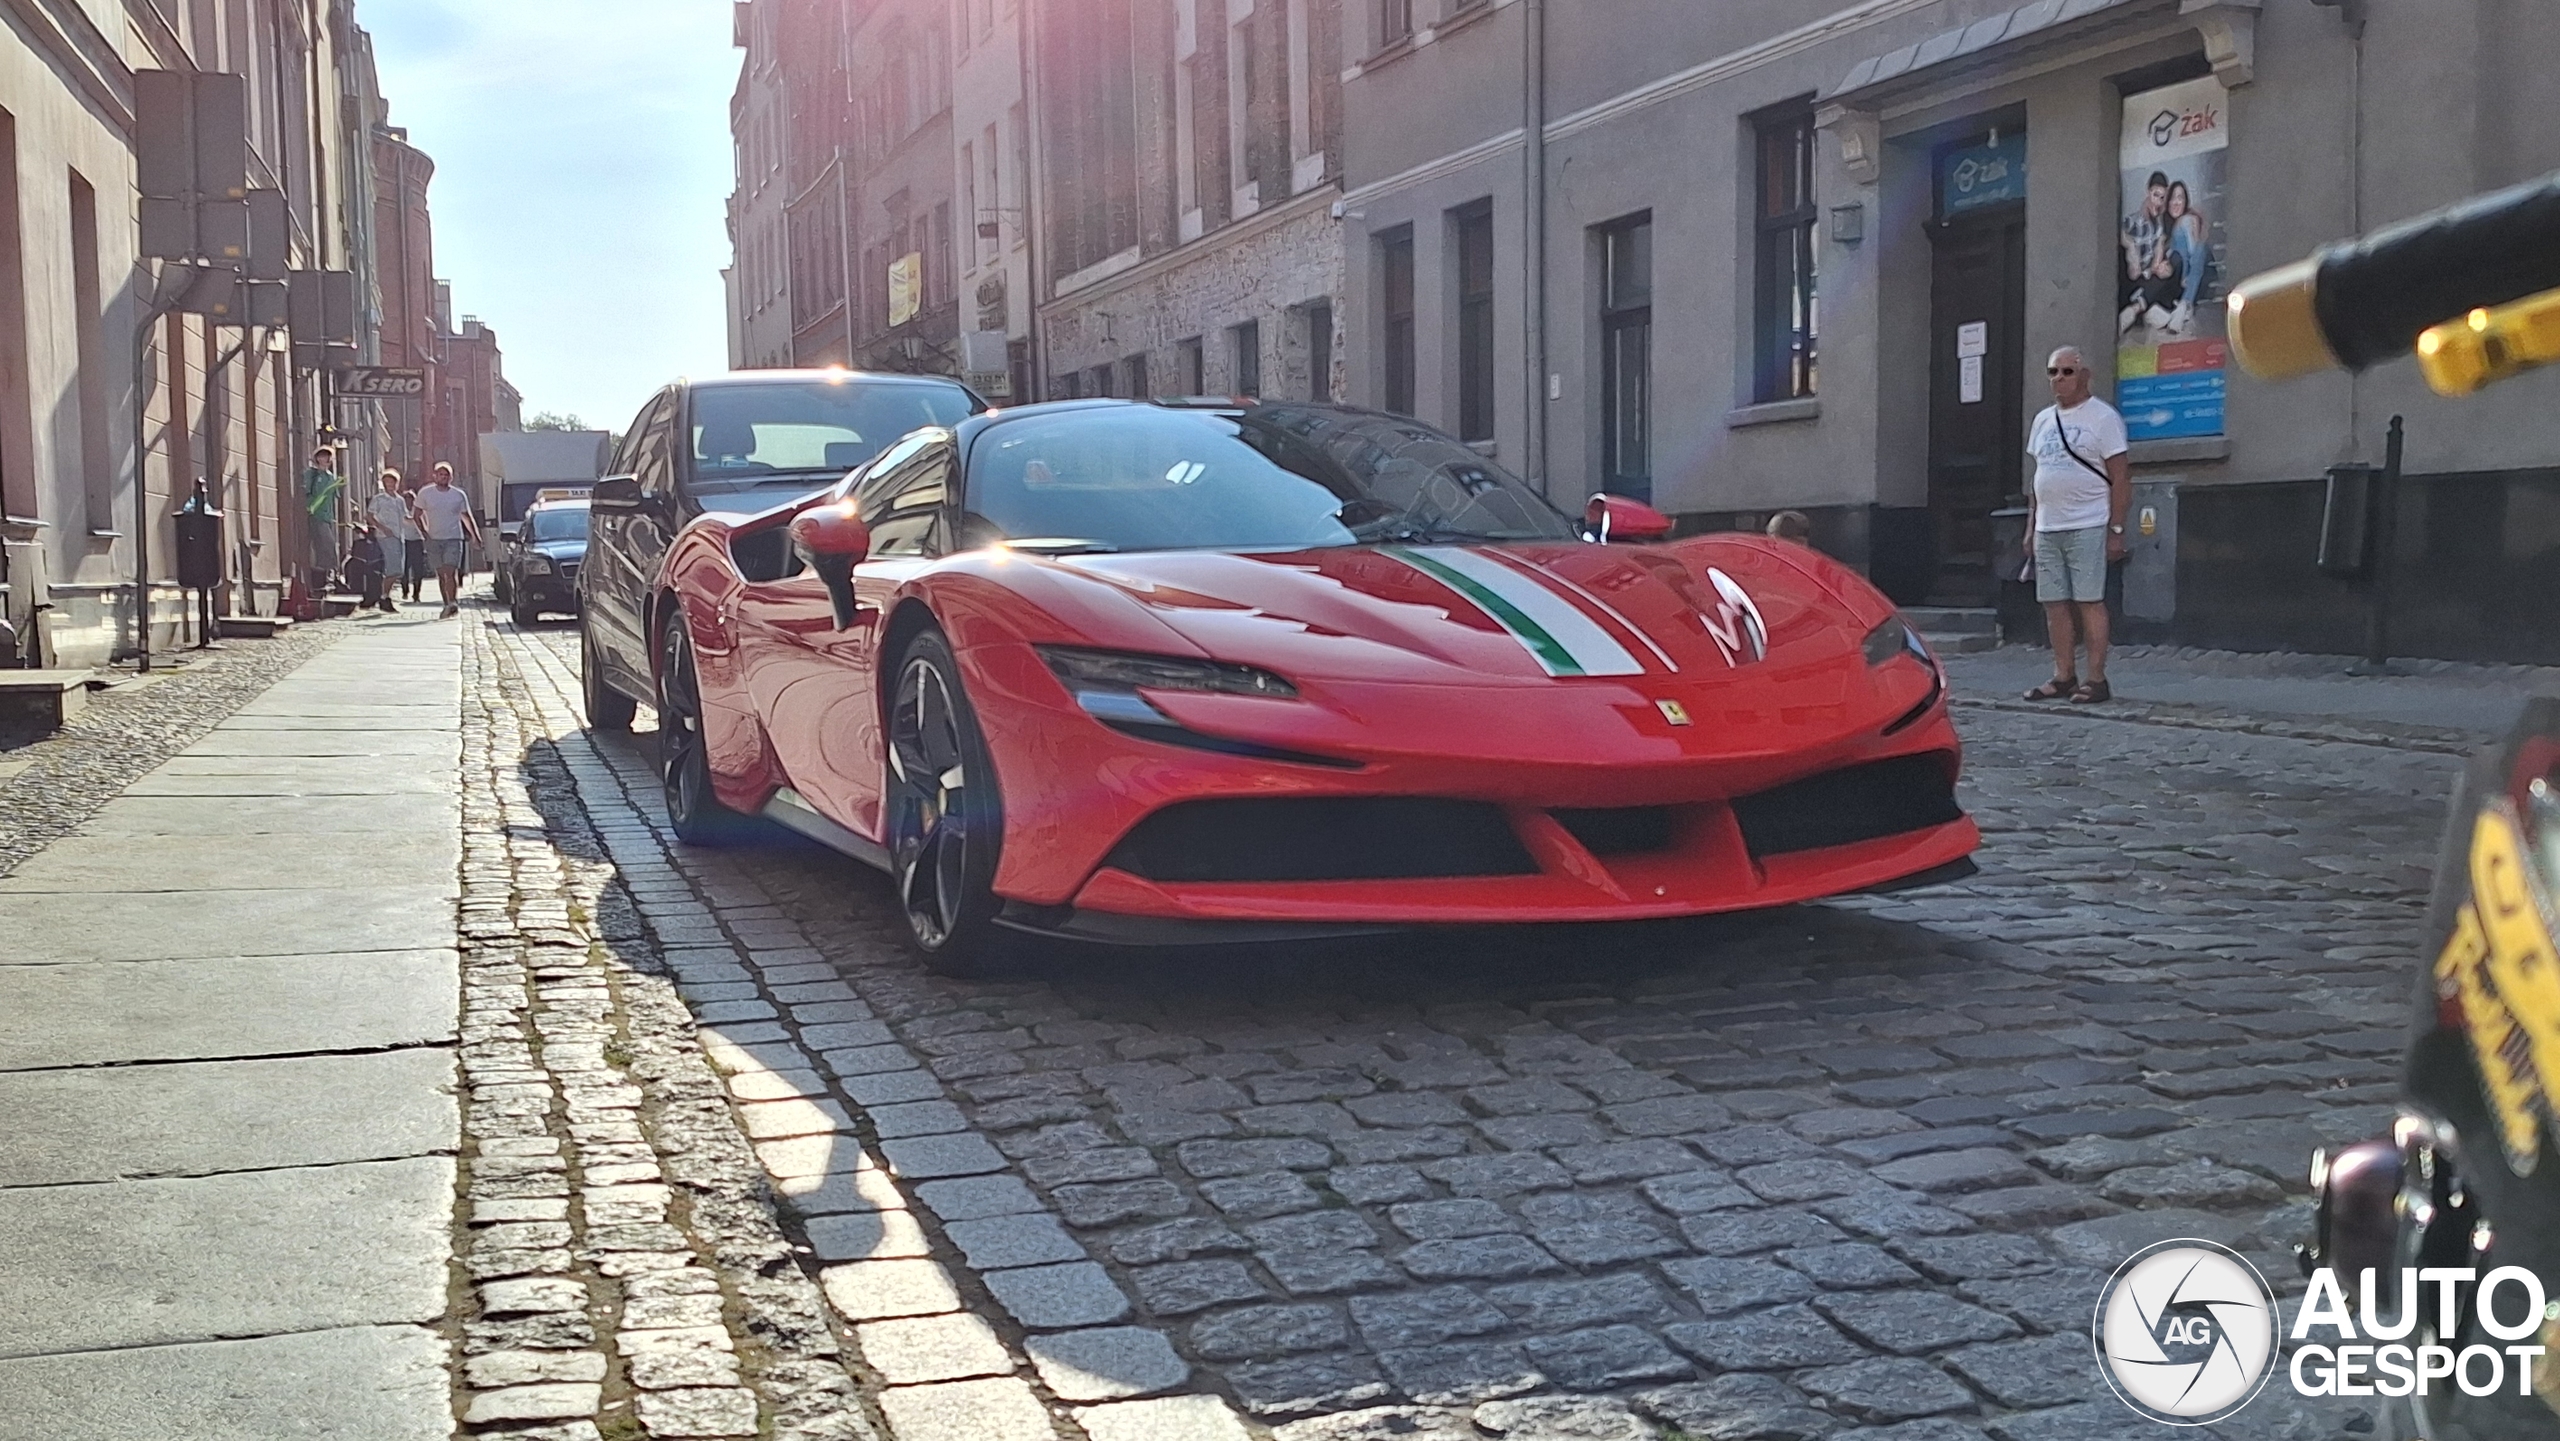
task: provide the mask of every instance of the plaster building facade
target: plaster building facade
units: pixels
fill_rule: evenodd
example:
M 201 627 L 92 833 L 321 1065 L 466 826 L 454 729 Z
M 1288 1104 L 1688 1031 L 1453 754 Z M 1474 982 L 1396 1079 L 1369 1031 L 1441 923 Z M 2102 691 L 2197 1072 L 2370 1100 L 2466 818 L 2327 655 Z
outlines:
M 2046 396 L 2046 353 L 2077 344 L 2131 422 L 2138 519 L 2123 608 L 2133 631 L 2228 646 L 2358 650 L 2364 594 L 2313 568 L 2326 467 L 2379 459 L 2387 417 L 2408 416 L 2408 473 L 2397 553 L 2400 649 L 2434 655 L 2560 660 L 2560 479 L 2547 426 L 2560 378 L 2532 377 L 2468 404 L 2435 400 L 2407 366 L 2270 387 L 2227 367 L 2220 308 L 2229 284 L 2340 236 L 2560 165 L 2560 136 L 2525 119 L 2547 109 L 2549 30 L 2501 0 L 2362 9 L 2303 0 L 1869 0 L 1810 17 L 1802 5 L 1636 1 L 1566 23 L 1530 0 L 1355 0 L 1344 92 L 1350 395 L 1477 438 L 1569 506 L 1599 488 L 1646 496 L 1692 530 L 1754 523 L 1779 506 L 1811 511 L 1822 545 L 1859 563 L 1902 602 L 2013 603 L 2024 429 Z
M 1045 396 L 1235 393 L 1327 398 L 1342 394 L 1337 312 L 1343 251 L 1336 217 L 1346 140 L 1341 79 L 1347 0 L 1110 0 L 1098 6 L 1033 5 L 1029 22 L 1033 54 L 1041 369 Z
M 774 0 L 750 0 L 735 7 L 734 44 L 745 53 L 738 82 L 730 103 L 736 182 L 729 203 L 728 224 L 734 259 L 728 271 L 732 369 L 784 367 L 793 364 L 786 200 L 785 142 L 789 100 L 781 8 Z

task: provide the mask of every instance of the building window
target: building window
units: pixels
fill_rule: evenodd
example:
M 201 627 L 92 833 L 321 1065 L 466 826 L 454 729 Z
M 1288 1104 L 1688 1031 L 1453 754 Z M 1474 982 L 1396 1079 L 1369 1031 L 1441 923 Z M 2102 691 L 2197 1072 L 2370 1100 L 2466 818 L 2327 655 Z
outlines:
M 1328 403 L 1332 398 L 1332 383 L 1334 332 L 1332 304 L 1328 301 L 1309 302 L 1303 309 L 1307 350 L 1308 374 L 1307 399 Z
M 1383 303 L 1381 328 L 1384 409 L 1409 416 L 1415 412 L 1416 346 L 1413 233 L 1406 225 L 1378 238 Z
M 1380 24 L 1380 43 L 1382 47 L 1393 46 L 1410 38 L 1413 28 L 1413 0 L 1379 0 Z
M 68 174 L 74 305 L 73 328 L 81 469 L 91 530 L 112 530 L 115 496 L 109 367 L 112 363 L 104 328 L 105 308 L 101 270 L 99 205 L 93 186 L 75 170 Z M 171 492 L 178 490 L 177 470 L 172 468 Z M 183 402 L 176 402 L 171 413 L 183 414 Z
M 1114 366 L 1108 362 L 1090 368 L 1084 392 L 1087 396 L 1103 398 L 1116 396 Z
M 1649 453 L 1650 409 L 1650 214 L 1612 224 L 1600 231 L 1601 287 L 1603 455 L 1606 490 L 1648 501 L 1651 495 Z
M 1246 397 L 1258 397 L 1261 390 L 1259 323 L 1253 320 L 1231 327 L 1233 394 Z
M 1123 392 L 1128 398 L 1142 400 L 1152 398 L 1152 390 L 1148 357 L 1142 353 L 1127 356 L 1122 363 L 1124 386 Z
M 1491 205 L 1480 204 L 1459 213 L 1453 225 L 1454 248 L 1457 258 L 1457 338 L 1459 435 L 1464 441 L 1492 440 L 1495 417 L 1494 248 Z
M 1814 159 L 1815 131 L 1810 103 L 1799 102 L 1756 118 L 1755 353 L 1754 400 L 1763 403 L 1815 395 L 1818 316 L 1816 304 Z
M 1193 337 L 1176 343 L 1178 378 L 1183 394 L 1198 396 L 1206 393 L 1204 346 L 1201 338 Z

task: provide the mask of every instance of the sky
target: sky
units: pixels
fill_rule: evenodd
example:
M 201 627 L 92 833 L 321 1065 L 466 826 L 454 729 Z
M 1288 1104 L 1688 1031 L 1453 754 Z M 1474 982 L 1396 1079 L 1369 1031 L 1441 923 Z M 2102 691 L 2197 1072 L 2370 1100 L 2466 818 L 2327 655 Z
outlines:
M 498 332 L 507 377 L 523 393 L 525 413 L 570 412 L 598 429 L 622 430 L 657 387 L 678 376 L 726 369 L 725 299 L 719 271 L 730 259 L 723 214 L 733 175 L 727 108 L 742 54 L 731 47 L 729 0 L 360 0 L 357 19 L 373 36 L 390 119 L 436 162 L 429 195 L 437 276 L 452 281 L 456 316 L 476 315 Z

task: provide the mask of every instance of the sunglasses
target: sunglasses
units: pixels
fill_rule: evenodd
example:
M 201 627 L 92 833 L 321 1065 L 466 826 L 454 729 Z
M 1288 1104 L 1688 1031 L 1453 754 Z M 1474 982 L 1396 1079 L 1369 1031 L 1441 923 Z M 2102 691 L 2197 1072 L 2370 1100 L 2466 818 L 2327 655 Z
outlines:
M 2080 373 L 2080 368 L 2066 366 L 2064 367 L 2048 367 L 2046 373 L 2051 377 L 2075 375 Z

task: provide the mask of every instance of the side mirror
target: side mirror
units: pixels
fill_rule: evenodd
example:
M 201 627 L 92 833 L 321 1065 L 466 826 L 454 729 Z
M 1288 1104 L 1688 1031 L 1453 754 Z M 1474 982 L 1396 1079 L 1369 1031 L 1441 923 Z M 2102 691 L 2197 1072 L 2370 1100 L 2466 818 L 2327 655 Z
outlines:
M 643 511 L 648 505 L 635 476 L 609 476 L 598 480 L 589 493 L 591 512 L 614 514 L 633 514 Z
M 837 630 L 851 628 L 856 610 L 851 568 L 869 554 L 870 535 L 850 500 L 812 507 L 793 518 L 788 527 L 792 546 L 824 584 L 831 598 Z
M 1633 498 L 1596 492 L 1586 504 L 1584 519 L 1587 535 L 1599 542 L 1656 540 L 1669 535 L 1675 526 L 1671 518 L 1643 502 Z
M 514 540 L 520 532 L 520 523 L 514 522 L 501 522 L 497 528 L 498 539 L 502 542 L 506 542 Z

